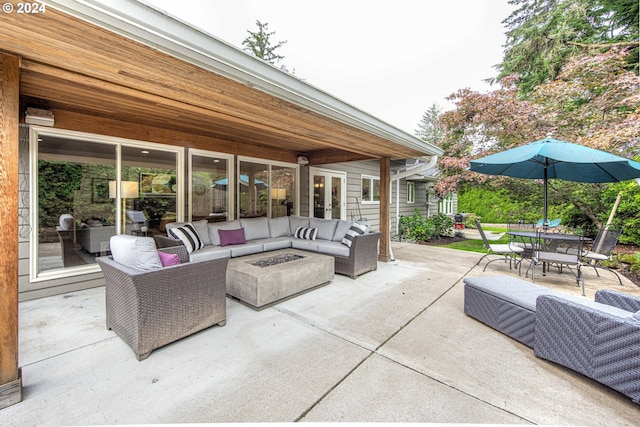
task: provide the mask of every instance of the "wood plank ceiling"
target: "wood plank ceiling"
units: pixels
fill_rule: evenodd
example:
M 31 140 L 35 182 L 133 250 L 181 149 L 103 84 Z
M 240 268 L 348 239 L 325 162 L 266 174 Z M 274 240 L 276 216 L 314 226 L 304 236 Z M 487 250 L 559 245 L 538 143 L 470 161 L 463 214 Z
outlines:
M 0 51 L 20 57 L 20 91 L 22 108 L 29 106 L 54 110 L 57 127 L 134 139 L 146 140 L 284 161 L 295 162 L 298 155 L 306 155 L 315 164 L 384 157 L 395 158 L 409 158 L 422 156 L 426 154 L 327 117 L 168 55 L 119 35 L 48 7 L 46 14 L 28 15 L 4 14 L 0 23 Z

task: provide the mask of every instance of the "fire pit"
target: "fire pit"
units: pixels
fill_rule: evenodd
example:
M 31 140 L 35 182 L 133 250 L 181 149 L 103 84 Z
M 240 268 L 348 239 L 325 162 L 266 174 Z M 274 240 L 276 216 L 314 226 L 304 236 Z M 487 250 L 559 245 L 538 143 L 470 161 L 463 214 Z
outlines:
M 254 309 L 262 309 L 327 283 L 334 279 L 334 268 L 335 262 L 333 257 L 321 254 L 293 249 L 284 249 L 277 251 L 233 258 L 229 262 L 227 270 L 227 294 L 239 300 Z
M 268 267 L 288 262 L 303 258 L 303 256 L 290 253 L 286 253 L 281 255 L 268 257 L 268 258 L 261 259 L 251 263 L 253 265 L 262 268 Z

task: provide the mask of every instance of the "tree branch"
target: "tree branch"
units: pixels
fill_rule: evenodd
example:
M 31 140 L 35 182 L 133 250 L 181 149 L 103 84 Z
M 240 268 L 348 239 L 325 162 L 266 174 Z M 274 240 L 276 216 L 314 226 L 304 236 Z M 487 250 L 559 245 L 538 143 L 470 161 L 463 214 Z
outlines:
M 582 47 L 601 48 L 611 47 L 626 46 L 631 46 L 640 45 L 640 41 L 621 42 L 613 43 L 599 43 L 593 44 L 574 42 L 569 41 L 568 44 Z

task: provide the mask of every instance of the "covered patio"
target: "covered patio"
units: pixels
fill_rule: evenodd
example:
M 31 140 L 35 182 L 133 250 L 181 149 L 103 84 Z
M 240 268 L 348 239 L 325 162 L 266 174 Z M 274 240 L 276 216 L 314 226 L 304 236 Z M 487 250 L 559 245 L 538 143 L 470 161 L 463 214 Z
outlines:
M 53 272 L 52 279 L 37 277 L 34 242 L 38 240 L 37 217 L 37 180 L 34 174 L 37 154 L 30 144 L 38 145 L 37 128 L 53 133 L 64 132 L 95 136 L 102 140 L 124 139 L 174 150 L 176 183 L 177 220 L 187 219 L 188 188 L 184 152 L 198 150 L 228 156 L 230 164 L 243 155 L 291 165 L 317 166 L 364 160 L 379 162 L 379 221 L 381 234 L 379 253 L 380 261 L 390 260 L 389 214 L 392 161 L 413 158 L 433 161 L 442 151 L 370 115 L 296 77 L 142 3 L 129 0 L 106 1 L 51 1 L 31 14 L 5 13 L 0 21 L 0 129 L 2 136 L 0 151 L 0 171 L 5 178 L 0 183 L 0 234 L 5 252 L 0 268 L 0 409 L 20 401 L 22 388 L 18 357 L 18 293 L 47 290 L 48 286 L 66 289 L 99 286 L 102 279 L 99 270 Z M 99 198 L 111 200 L 104 181 L 100 190 L 91 195 L 91 205 Z M 125 223 L 124 208 L 116 200 L 116 219 Z M 27 108 L 38 109 L 43 116 L 26 117 Z M 77 154 L 83 150 L 69 144 L 64 147 Z M 41 379 L 47 381 L 53 377 L 47 372 Z M 67 153 L 61 151 L 54 154 L 63 159 Z M 126 229 L 117 221 L 114 229 Z M 116 198 L 127 199 L 122 190 Z M 112 162 L 119 167 L 122 156 Z
M 227 325 L 208 329 L 153 352 L 147 360 L 138 363 L 130 349 L 115 334 L 105 328 L 103 287 L 20 303 L 20 356 L 24 385 L 24 401 L 0 411 L 1 426 L 43 425 L 142 424 L 246 422 L 397 422 L 636 426 L 640 408 L 626 397 L 568 369 L 535 357 L 531 349 L 463 314 L 463 280 L 465 276 L 517 275 L 506 263 L 494 262 L 486 272 L 474 266 L 481 254 L 405 243 L 392 243 L 395 262 L 380 264 L 379 269 L 353 280 L 338 275 L 329 285 L 257 312 L 229 298 Z M 622 289 L 614 275 L 604 271 L 599 279 L 587 268 L 587 298 L 592 298 L 597 289 L 609 288 L 639 295 L 640 289 L 624 278 Z M 550 274 L 537 283 L 579 296 L 580 292 L 570 274 Z

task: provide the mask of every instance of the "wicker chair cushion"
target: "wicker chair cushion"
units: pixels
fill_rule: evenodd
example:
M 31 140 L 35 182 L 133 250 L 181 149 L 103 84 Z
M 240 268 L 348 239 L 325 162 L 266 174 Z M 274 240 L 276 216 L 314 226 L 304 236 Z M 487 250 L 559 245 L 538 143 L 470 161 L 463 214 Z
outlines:
M 156 248 L 154 239 L 150 237 L 139 237 L 123 234 L 110 237 L 110 247 L 113 258 L 116 262 L 141 270 L 153 270 L 162 268 L 162 264 Z

